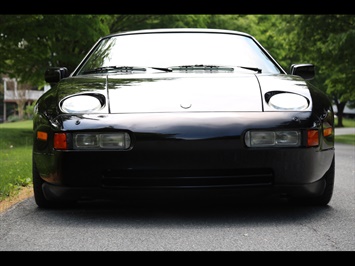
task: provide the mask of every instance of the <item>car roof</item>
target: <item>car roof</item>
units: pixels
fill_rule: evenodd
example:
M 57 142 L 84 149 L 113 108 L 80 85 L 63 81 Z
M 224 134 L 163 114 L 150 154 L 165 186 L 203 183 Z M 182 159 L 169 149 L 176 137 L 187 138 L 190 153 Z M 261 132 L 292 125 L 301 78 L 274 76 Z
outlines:
M 120 32 L 111 34 L 104 37 L 103 38 L 107 37 L 123 35 L 137 34 L 154 33 L 206 33 L 217 33 L 234 34 L 241 35 L 249 37 L 253 37 L 249 34 L 244 32 L 231 30 L 223 29 L 203 28 L 160 28 L 158 29 L 144 29 L 140 30 L 128 31 Z

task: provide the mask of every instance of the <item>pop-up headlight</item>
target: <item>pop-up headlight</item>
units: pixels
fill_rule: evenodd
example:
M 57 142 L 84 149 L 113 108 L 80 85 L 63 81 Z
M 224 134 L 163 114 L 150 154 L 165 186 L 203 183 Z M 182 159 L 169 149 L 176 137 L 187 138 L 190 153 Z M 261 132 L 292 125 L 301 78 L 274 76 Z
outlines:
M 99 110 L 103 107 L 103 103 L 102 99 L 93 95 L 77 95 L 64 99 L 61 104 L 61 108 L 64 112 L 69 113 L 89 113 L 94 112 Z
M 308 99 L 301 95 L 293 93 L 287 93 L 289 92 L 283 93 L 277 93 L 270 97 L 268 101 L 268 105 L 273 108 L 282 111 L 280 110 L 291 111 L 298 111 L 307 109 L 309 105 Z

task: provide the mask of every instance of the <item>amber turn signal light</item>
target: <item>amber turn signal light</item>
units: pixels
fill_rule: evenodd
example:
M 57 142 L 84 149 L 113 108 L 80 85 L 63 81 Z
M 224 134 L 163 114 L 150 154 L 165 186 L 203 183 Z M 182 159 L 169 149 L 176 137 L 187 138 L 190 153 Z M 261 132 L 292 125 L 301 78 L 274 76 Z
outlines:
M 39 131 L 37 131 L 37 139 L 44 141 L 47 141 L 48 137 L 48 136 L 47 132 Z
M 323 129 L 323 136 L 326 137 L 332 135 L 333 131 L 334 130 L 330 127 L 328 128 Z

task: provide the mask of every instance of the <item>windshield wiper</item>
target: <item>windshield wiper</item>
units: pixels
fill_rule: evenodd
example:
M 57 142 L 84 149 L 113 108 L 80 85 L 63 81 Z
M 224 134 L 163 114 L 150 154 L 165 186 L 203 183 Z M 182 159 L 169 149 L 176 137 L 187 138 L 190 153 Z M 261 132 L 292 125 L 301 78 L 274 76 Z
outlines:
M 171 72 L 174 70 L 172 68 L 158 67 L 149 67 L 156 70 L 159 70 L 167 72 Z
M 156 70 L 158 70 L 167 72 L 171 72 L 174 70 L 183 70 L 187 71 L 192 70 L 217 71 L 217 70 L 222 71 L 234 71 L 234 68 L 225 66 L 209 65 L 197 64 L 195 65 L 185 65 L 169 67 L 149 67 Z M 146 68 L 142 67 L 128 66 L 103 66 L 105 67 L 100 67 L 93 69 L 87 70 L 82 72 L 82 74 L 101 73 L 112 71 L 130 72 L 135 71 L 146 71 Z M 256 68 L 257 67 L 236 66 L 239 68 L 255 71 L 258 73 L 262 73 L 262 69 Z
M 230 67 L 213 65 L 209 65 L 197 64 L 195 65 L 189 65 L 175 66 L 170 68 L 173 70 L 187 70 L 185 71 L 192 70 L 200 70 L 211 71 L 215 70 L 228 71 L 234 71 L 234 68 Z
M 257 68 L 253 67 L 237 66 L 240 68 L 249 70 L 256 71 L 258 73 L 262 73 L 262 69 Z
M 141 67 L 127 66 L 103 66 L 105 67 L 100 67 L 93 69 L 87 70 L 82 72 L 82 74 L 98 73 L 102 73 L 110 71 L 119 71 L 123 72 L 140 71 L 146 71 L 146 69 Z

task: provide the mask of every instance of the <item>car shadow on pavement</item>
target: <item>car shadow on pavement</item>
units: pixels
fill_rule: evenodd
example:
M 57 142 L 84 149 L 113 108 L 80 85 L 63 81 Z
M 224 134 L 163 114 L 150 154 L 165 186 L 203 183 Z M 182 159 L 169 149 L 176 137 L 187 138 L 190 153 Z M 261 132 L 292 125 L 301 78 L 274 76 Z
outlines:
M 55 216 L 50 219 L 71 220 L 89 222 L 95 224 L 95 221 L 99 221 L 100 226 L 126 226 L 145 227 L 150 226 L 154 227 L 167 226 L 197 226 L 219 226 L 225 224 L 241 225 L 246 224 L 272 224 L 273 226 L 279 224 L 289 224 L 311 220 L 323 219 L 329 212 L 334 209 L 330 206 L 304 206 L 291 204 L 285 199 L 268 197 L 270 198 L 238 198 L 233 201 L 224 199 L 168 199 L 170 200 L 158 199 L 112 200 L 105 200 L 83 201 L 67 208 L 49 209 L 38 209 L 37 213 L 41 213 L 47 216 Z

